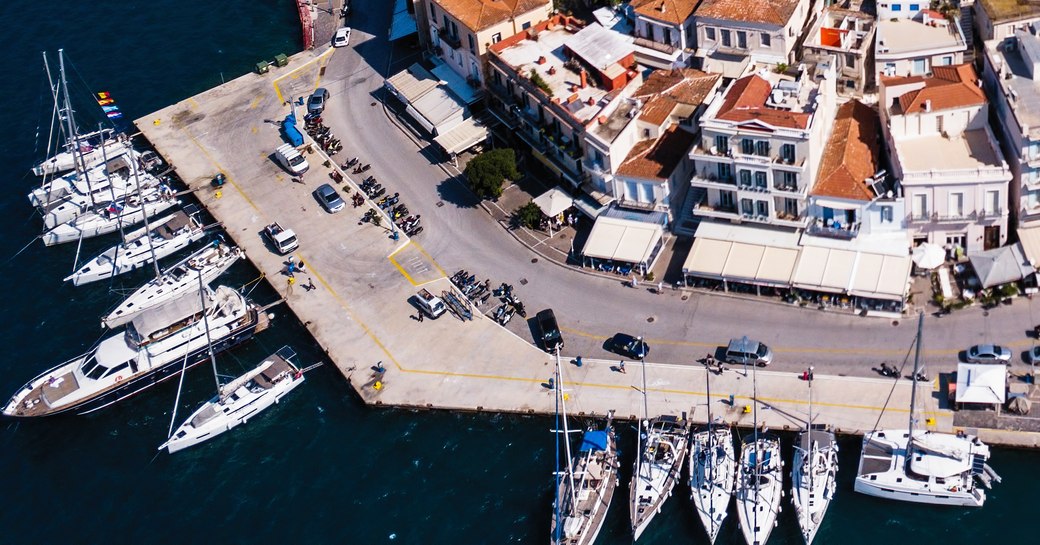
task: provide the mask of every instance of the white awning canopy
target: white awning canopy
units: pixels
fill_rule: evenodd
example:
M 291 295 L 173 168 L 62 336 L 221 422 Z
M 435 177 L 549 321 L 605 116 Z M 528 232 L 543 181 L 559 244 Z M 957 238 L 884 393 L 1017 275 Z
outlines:
M 900 257 L 866 253 L 859 253 L 855 273 L 849 291 L 851 295 L 875 298 L 894 298 L 901 299 L 906 292 L 911 265 L 911 258 L 907 256 Z
M 958 366 L 955 402 L 963 403 L 1004 404 L 1006 397 L 1006 381 L 1007 371 L 1005 366 L 1001 364 L 980 364 L 960 363 Z
M 1022 247 L 1018 242 L 1009 246 L 983 251 L 969 256 L 970 261 L 981 283 L 982 287 L 987 288 L 1020 280 L 1034 271 L 1033 267 L 1025 257 Z
M 474 118 L 467 118 L 460 124 L 456 126 L 446 133 L 436 136 L 433 140 L 449 155 L 460 153 L 487 139 L 488 132 L 486 127 Z
M 1031 227 L 1018 229 L 1018 234 L 1023 251 L 1026 257 L 1034 268 L 1040 268 L 1040 225 Z
M 656 254 L 656 250 L 663 237 L 663 229 L 661 225 L 605 216 L 599 216 L 595 223 L 582 252 L 583 256 L 645 265 L 647 268 L 652 266 L 651 260 Z
M 406 112 L 419 124 L 434 135 L 446 134 L 469 118 L 469 113 L 465 103 L 450 89 L 449 85 L 417 63 L 385 80 L 384 86 L 406 106 Z
M 684 273 L 688 275 L 773 286 L 788 286 L 799 253 L 798 249 L 770 247 L 756 244 L 719 240 L 703 237 L 697 237 L 683 267 Z
M 483 91 L 470 85 L 467 80 L 456 72 L 447 64 L 440 62 L 430 71 L 439 79 L 448 86 L 451 90 L 464 104 L 469 105 L 479 100 L 484 96 Z
M 557 186 L 543 194 L 535 198 L 533 202 L 541 209 L 542 213 L 549 217 L 556 217 L 575 204 L 573 198 Z
M 864 207 L 866 203 L 861 201 L 821 197 L 810 197 L 810 204 L 814 204 L 820 207 L 838 210 L 858 210 Z

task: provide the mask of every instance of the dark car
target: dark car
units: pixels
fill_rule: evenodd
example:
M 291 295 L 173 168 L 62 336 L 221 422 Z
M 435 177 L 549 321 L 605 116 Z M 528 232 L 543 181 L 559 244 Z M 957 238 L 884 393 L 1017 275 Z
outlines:
M 329 213 L 336 213 L 344 208 L 345 204 L 338 192 L 329 184 L 323 184 L 315 190 L 315 195 Z
M 650 349 L 647 343 L 639 337 L 634 337 L 630 335 L 622 333 L 618 333 L 610 340 L 610 349 L 614 352 L 632 359 L 642 359 L 648 356 Z
M 551 309 L 546 309 L 537 313 L 536 317 L 536 321 L 543 346 L 546 351 L 551 352 L 564 347 L 564 343 L 561 332 L 557 323 L 554 313 Z
M 322 113 L 329 98 L 329 92 L 324 88 L 317 88 L 308 99 L 307 106 L 308 113 L 317 114 Z

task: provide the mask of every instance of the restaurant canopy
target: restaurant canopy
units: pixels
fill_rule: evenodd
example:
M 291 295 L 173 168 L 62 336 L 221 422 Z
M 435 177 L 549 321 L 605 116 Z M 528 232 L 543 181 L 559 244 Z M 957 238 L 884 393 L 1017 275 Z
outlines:
M 956 393 L 955 402 L 963 403 L 1003 404 L 1006 398 L 1006 381 L 1007 371 L 1004 364 L 982 364 L 958 363 Z
M 573 198 L 559 187 L 557 186 L 534 199 L 534 203 L 539 207 L 543 214 L 549 217 L 554 217 L 564 212 L 574 204 Z
M 596 221 L 581 254 L 587 257 L 638 264 L 651 268 L 663 237 L 663 229 L 661 225 L 605 216 L 600 216 Z
M 1020 280 L 1034 272 L 1033 267 L 1025 257 L 1020 244 L 1016 243 L 1011 245 L 976 253 L 968 257 L 983 288 L 988 288 Z

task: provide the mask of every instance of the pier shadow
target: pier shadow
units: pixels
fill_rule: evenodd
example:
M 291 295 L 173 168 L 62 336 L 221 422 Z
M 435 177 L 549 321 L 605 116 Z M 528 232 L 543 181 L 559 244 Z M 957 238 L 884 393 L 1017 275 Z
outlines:
M 776 414 L 783 416 L 786 420 L 795 425 L 796 428 L 800 428 L 806 426 L 807 415 L 800 415 L 781 409 L 774 405 L 753 398 L 752 402 L 756 402 L 766 409 L 772 411 Z M 784 431 L 789 431 L 785 425 Z

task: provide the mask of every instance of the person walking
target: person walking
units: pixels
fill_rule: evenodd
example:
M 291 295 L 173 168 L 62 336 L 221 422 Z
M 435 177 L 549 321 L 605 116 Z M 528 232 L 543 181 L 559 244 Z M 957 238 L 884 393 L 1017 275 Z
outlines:
M 577 356 L 575 360 L 575 364 L 578 368 L 582 367 L 582 356 Z
M 295 283 L 295 277 L 290 275 L 287 281 L 287 296 L 291 296 L 293 292 L 293 287 Z
M 420 324 L 421 323 L 424 321 L 424 312 L 420 310 L 417 315 L 417 320 Z
M 627 374 L 625 367 L 625 363 L 622 359 L 619 364 L 618 369 L 619 372 L 623 374 Z

